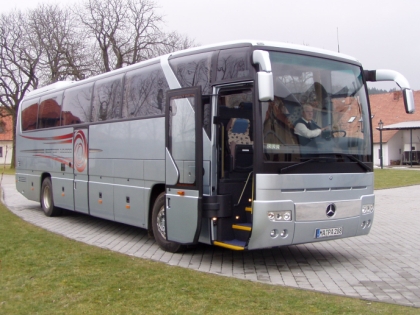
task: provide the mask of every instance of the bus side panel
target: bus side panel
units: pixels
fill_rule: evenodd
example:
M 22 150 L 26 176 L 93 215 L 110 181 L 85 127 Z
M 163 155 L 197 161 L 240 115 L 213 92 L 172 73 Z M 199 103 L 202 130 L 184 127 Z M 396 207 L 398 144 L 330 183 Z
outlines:
M 66 129 L 44 130 L 22 133 L 17 132 L 16 141 L 16 147 L 17 165 L 16 174 L 18 191 L 22 193 L 30 200 L 39 201 L 41 185 L 41 175 L 45 173 L 49 174 L 53 179 L 53 190 L 55 201 L 58 205 L 62 206 L 67 205 L 67 201 L 60 202 L 62 197 L 60 191 L 64 185 L 56 187 L 57 179 L 62 179 L 67 183 L 68 179 L 72 177 L 73 171 L 69 164 L 73 162 L 72 139 L 72 128 L 64 128 Z M 66 188 L 66 193 L 73 193 Z M 70 203 L 69 208 L 73 209 Z
M 80 212 L 84 213 L 89 214 L 88 188 L 88 175 L 83 175 L 77 174 L 74 178 L 74 210 Z
M 73 187 L 73 174 L 63 172 L 57 174 L 52 177 L 53 190 L 53 194 L 54 202 L 55 206 L 70 210 L 74 210 L 74 200 L 73 196 L 74 192 Z
M 115 159 L 113 160 L 114 180 L 114 213 L 116 221 L 129 224 L 134 224 L 141 227 L 145 226 L 144 218 L 145 214 L 143 210 L 144 200 L 144 180 L 132 179 L 135 178 L 144 178 L 143 173 L 143 167 L 144 161 L 138 160 L 125 160 Z
M 113 190 L 114 186 L 114 180 L 112 177 L 112 159 L 99 159 L 97 160 L 91 160 L 89 164 L 89 204 L 90 214 L 94 216 L 110 220 L 114 220 L 114 199 L 113 201 L 114 194 Z
M 17 170 L 16 175 L 16 187 L 18 191 L 28 199 L 39 202 L 40 200 L 40 176 L 34 172 Z M 20 161 L 25 160 L 24 158 Z
M 164 183 L 165 174 L 164 163 L 164 117 L 92 125 L 89 129 L 89 172 L 90 176 L 89 185 L 89 201 L 91 214 L 141 227 L 147 227 L 147 218 L 149 206 L 150 190 L 155 184 Z M 108 195 L 112 195 L 111 200 L 105 199 Z M 102 205 L 100 199 L 101 194 L 103 198 Z

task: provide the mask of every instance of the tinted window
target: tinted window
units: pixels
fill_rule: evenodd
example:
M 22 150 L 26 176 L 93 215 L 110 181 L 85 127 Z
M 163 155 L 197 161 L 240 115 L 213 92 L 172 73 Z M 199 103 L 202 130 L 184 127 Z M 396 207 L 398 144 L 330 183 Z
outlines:
M 22 103 L 21 122 L 21 126 L 23 131 L 36 129 L 37 123 L 38 107 L 39 107 L 38 103 L 38 99 L 34 99 L 36 100 L 25 101 Z
M 165 96 L 166 92 L 169 88 L 168 84 L 161 69 L 159 64 L 158 64 L 128 72 L 125 78 L 124 89 L 123 118 L 143 117 L 147 116 L 160 115 L 164 114 L 165 102 Z
M 210 82 L 211 78 L 210 74 L 211 72 L 211 62 L 212 52 L 211 52 L 194 55 L 191 55 L 172 59 L 169 61 L 172 68 L 173 68 L 174 72 L 182 87 L 202 86 L 202 94 L 211 94 Z
M 221 50 L 218 57 L 217 72 L 217 81 L 221 81 L 225 80 L 245 78 L 250 76 L 251 72 L 251 64 L 247 49 L 229 49 L 225 50 Z
M 93 83 L 88 85 L 84 85 L 65 90 L 64 97 L 62 113 L 62 125 L 68 125 L 89 122 L 91 117 L 91 102 Z
M 122 117 L 122 84 L 123 74 L 118 76 L 114 76 L 105 79 L 99 80 L 95 82 L 92 106 L 92 121 L 104 121 L 114 119 L 118 119 Z
M 62 101 L 62 97 L 63 93 L 61 91 L 60 93 L 46 96 L 41 98 L 41 102 L 39 106 L 38 121 L 37 129 L 61 126 L 60 119 Z

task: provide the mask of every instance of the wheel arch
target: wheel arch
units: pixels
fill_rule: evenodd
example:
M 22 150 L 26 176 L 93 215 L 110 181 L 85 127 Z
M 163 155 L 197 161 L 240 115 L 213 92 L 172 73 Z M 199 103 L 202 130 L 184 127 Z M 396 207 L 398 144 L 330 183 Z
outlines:
M 152 236 L 153 235 L 152 224 L 152 215 L 153 207 L 158 196 L 163 192 L 165 192 L 165 184 L 155 184 L 151 189 L 149 201 L 149 205 L 147 213 L 147 226 L 148 234 Z
M 48 177 L 51 178 L 51 174 L 47 172 L 45 172 L 41 174 L 40 179 L 39 187 L 42 187 L 42 182 L 43 184 L 44 179 Z M 39 201 L 41 201 L 42 188 L 41 190 L 40 188 L 39 195 Z

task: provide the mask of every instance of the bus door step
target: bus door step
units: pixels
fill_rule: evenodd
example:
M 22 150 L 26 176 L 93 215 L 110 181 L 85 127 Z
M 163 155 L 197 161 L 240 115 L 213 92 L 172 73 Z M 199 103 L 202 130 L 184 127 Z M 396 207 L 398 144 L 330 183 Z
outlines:
M 233 250 L 245 250 L 246 244 L 246 242 L 235 239 L 234 240 L 216 241 L 215 241 L 212 243 L 216 246 L 227 248 Z
M 252 222 L 252 207 L 245 207 L 245 210 L 246 218 L 248 222 Z
M 233 229 L 235 239 L 242 241 L 247 241 L 249 240 L 252 229 L 252 224 L 250 223 L 236 223 L 232 225 L 232 229 Z

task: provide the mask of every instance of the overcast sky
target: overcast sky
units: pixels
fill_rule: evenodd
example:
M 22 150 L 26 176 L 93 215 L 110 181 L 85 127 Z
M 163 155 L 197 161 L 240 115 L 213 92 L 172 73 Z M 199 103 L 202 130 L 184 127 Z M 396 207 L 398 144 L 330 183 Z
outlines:
M 168 31 L 176 31 L 193 39 L 199 44 L 207 44 L 240 39 L 252 39 L 284 42 L 304 45 L 337 51 L 339 42 L 340 52 L 353 56 L 361 62 L 365 69 L 391 69 L 401 72 L 409 81 L 413 89 L 420 90 L 420 1 L 416 0 L 291 0 L 287 1 L 279 0 L 155 0 L 165 18 L 165 26 Z M 32 8 L 39 3 L 70 3 L 66 0 L 13 0 L 1 4 L 0 13 L 6 13 L 15 8 L 21 9 Z M 377 85 L 375 87 L 387 89 L 394 86 L 389 84 Z

